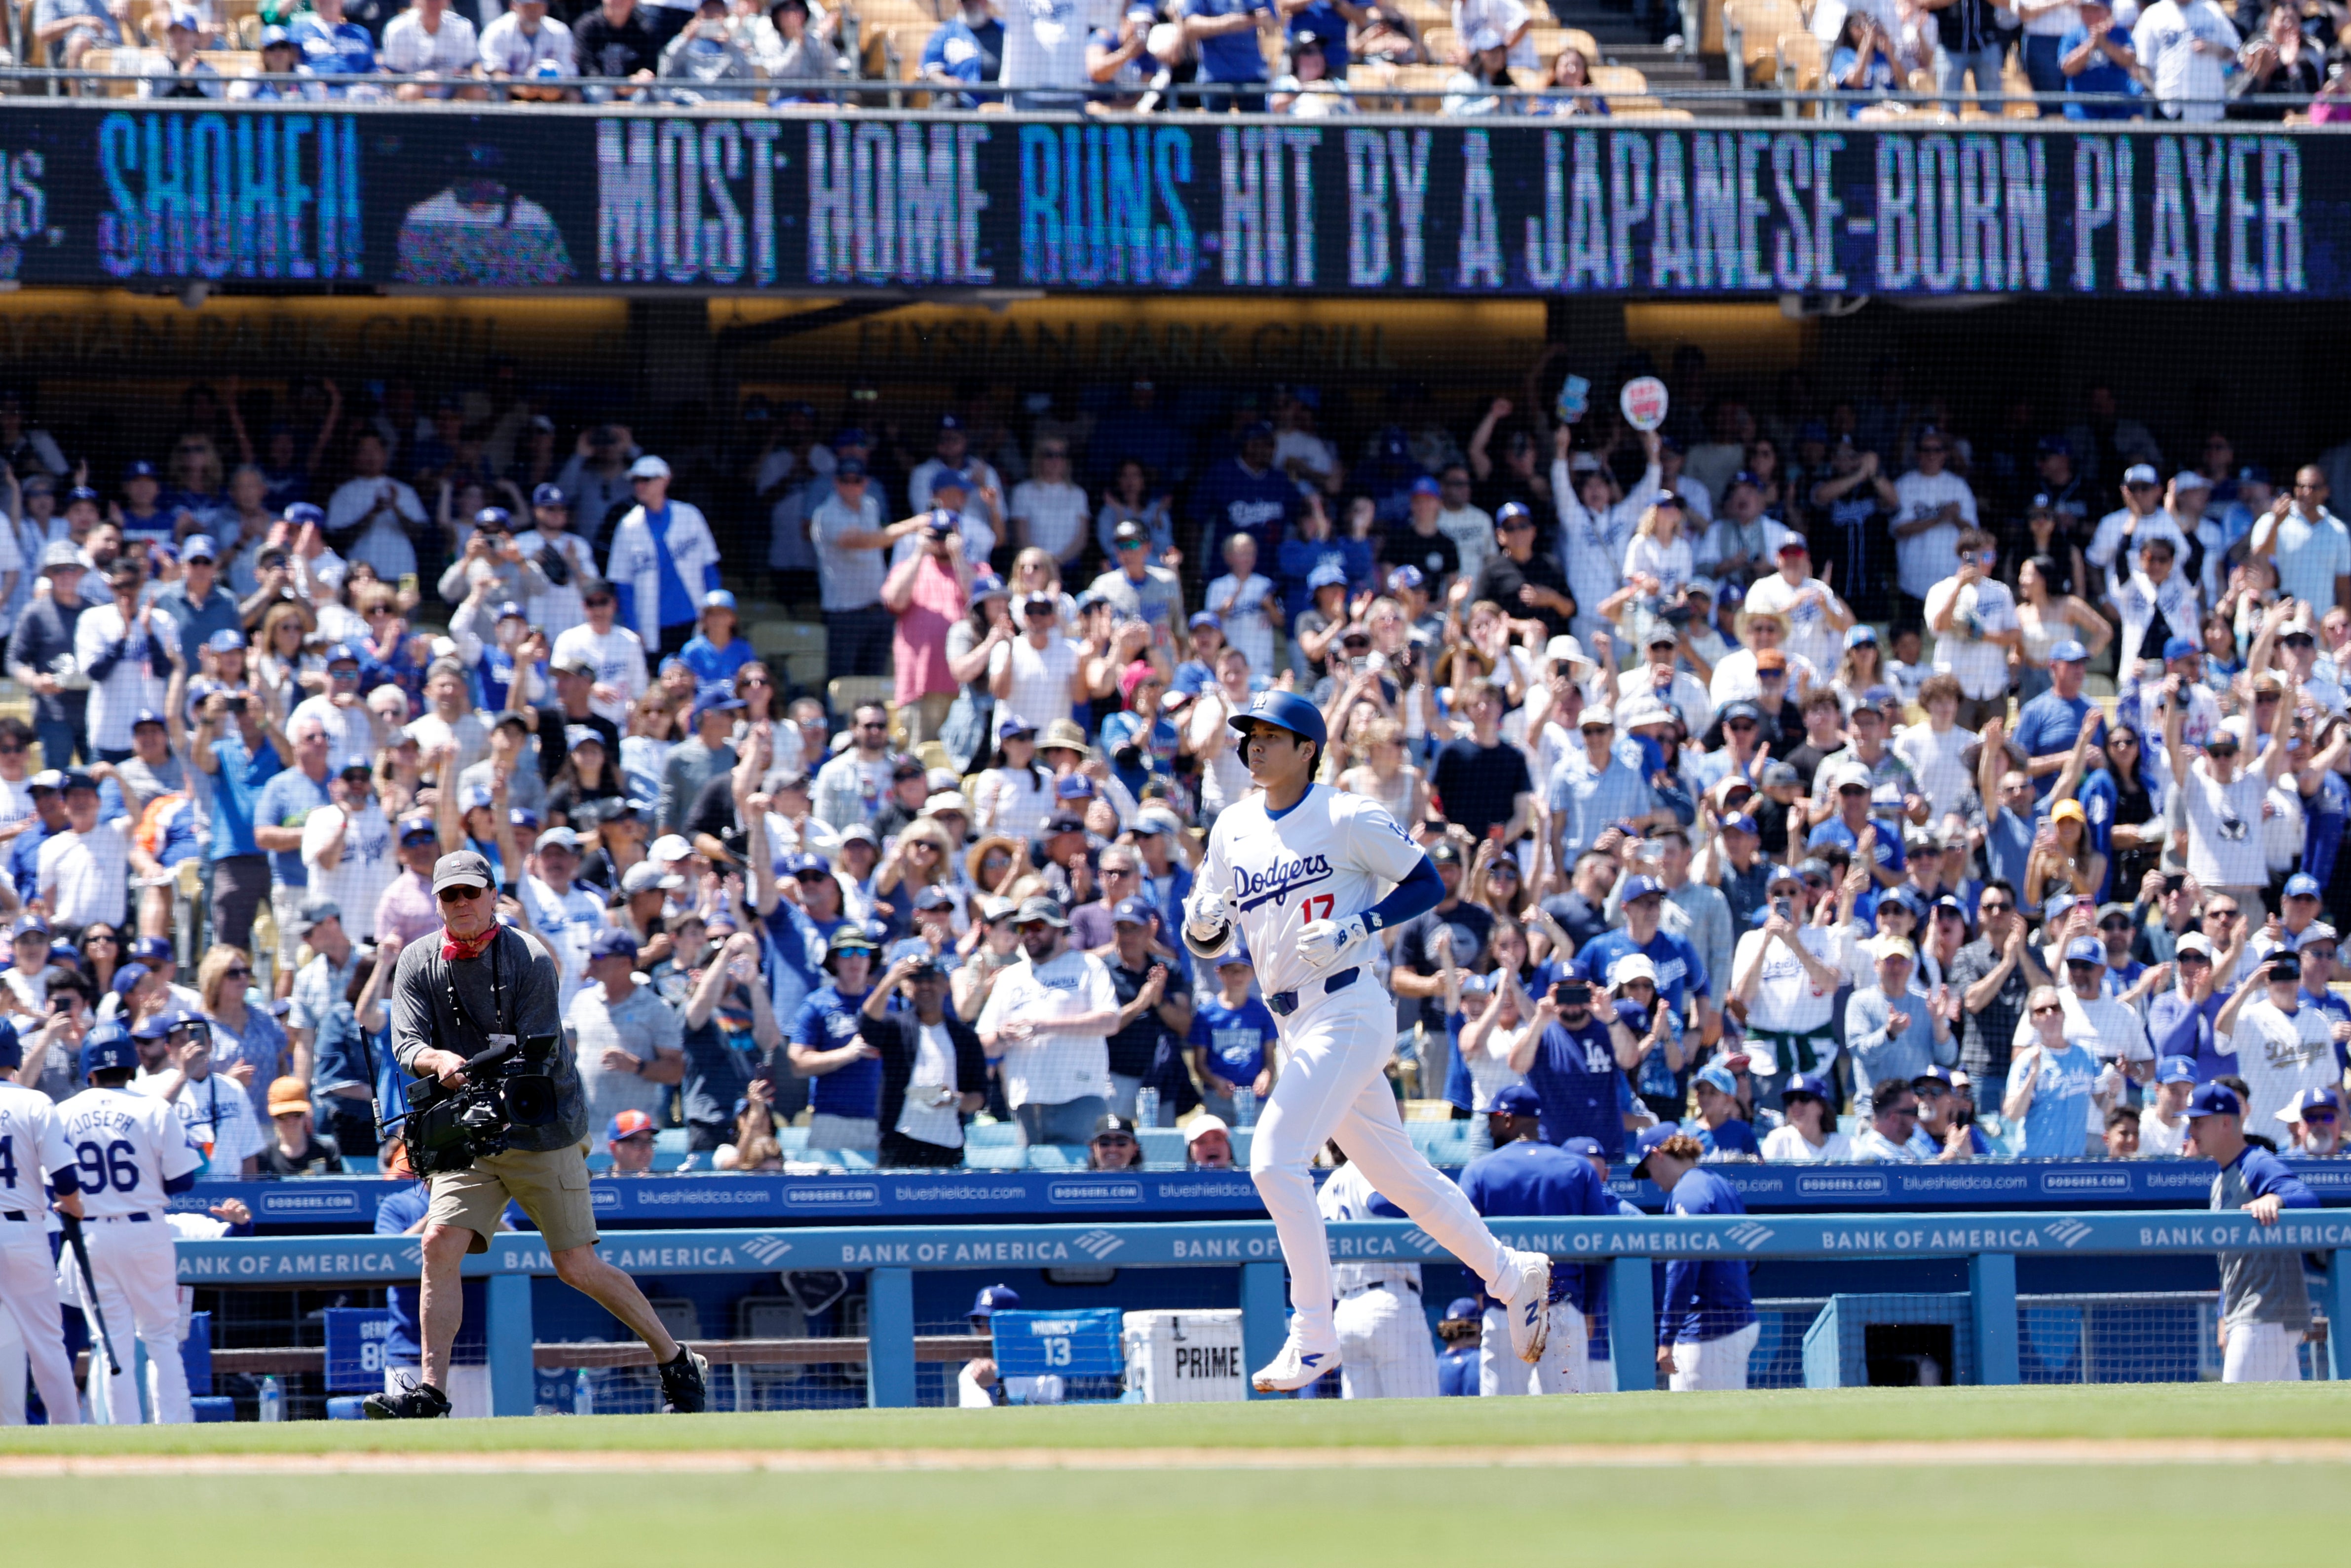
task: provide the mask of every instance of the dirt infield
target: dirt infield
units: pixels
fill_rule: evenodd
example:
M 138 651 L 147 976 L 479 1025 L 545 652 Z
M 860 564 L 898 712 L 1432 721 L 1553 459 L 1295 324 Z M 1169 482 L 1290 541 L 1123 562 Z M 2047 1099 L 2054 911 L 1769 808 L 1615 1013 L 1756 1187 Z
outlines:
M 522 1450 L 502 1453 L 262 1453 L 185 1455 L 0 1455 L 0 1480 L 70 1477 L 669 1473 L 879 1473 L 935 1471 L 1049 1471 L 1468 1469 L 1510 1469 L 1839 1468 L 2351 1464 L 2351 1440 L 2325 1438 L 2163 1439 L 2006 1438 L 1943 1441 L 1759 1442 L 1613 1445 L 1482 1446 L 1470 1448 L 1213 1448 L 761 1450 Z

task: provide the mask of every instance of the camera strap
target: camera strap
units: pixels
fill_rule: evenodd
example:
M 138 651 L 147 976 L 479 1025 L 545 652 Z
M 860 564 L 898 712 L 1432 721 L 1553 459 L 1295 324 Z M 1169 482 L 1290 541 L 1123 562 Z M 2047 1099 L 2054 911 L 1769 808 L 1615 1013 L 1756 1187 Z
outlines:
M 484 1027 L 474 1018 L 455 984 L 455 968 L 453 963 L 444 965 L 444 981 L 453 1013 L 457 1019 L 481 1035 L 486 1043 L 504 1043 L 511 1045 L 519 1038 L 510 1030 L 502 1038 L 492 1029 Z M 511 1011 L 510 1006 L 501 1004 L 502 984 L 499 955 L 508 932 L 502 925 L 488 946 L 493 1021 Z

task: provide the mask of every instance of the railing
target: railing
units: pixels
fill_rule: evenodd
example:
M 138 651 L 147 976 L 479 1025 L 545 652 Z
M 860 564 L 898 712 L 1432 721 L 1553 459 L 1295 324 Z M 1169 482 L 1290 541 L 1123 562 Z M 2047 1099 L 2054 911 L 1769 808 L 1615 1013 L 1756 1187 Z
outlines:
M 595 108 L 702 109 L 735 114 L 754 107 L 799 114 L 872 107 L 903 113 L 1011 112 L 1022 98 L 1085 102 L 1094 112 L 1261 111 L 1271 83 L 1165 82 L 1146 89 L 1100 83 L 1036 89 L 852 76 L 836 80 L 747 78 L 708 83 L 682 78 L 568 78 L 542 81 L 379 72 L 360 78 L 256 73 L 185 78 L 153 69 L 0 67 L 0 92 L 120 95 L 143 81 L 173 85 L 199 79 L 225 92 L 235 82 L 266 84 L 289 95 L 277 100 L 214 99 L 243 108 L 289 108 L 329 101 L 339 110 L 372 107 L 478 113 L 501 106 L 541 110 L 577 100 Z M 2004 107 L 2032 105 L 2046 119 L 2061 118 L 2065 106 L 2128 107 L 2150 120 L 2191 131 L 2200 122 L 2167 120 L 2151 95 L 2114 93 L 1955 92 L 1903 89 L 1865 93 L 1748 82 L 1741 56 L 1733 51 L 1728 83 L 1646 82 L 1633 92 L 1583 89 L 1590 97 L 1632 99 L 1637 107 L 1615 110 L 1614 119 L 1695 113 L 1796 116 L 1804 110 L 1855 110 L 1882 106 L 1931 112 L 1955 101 L 1997 114 Z M 1543 112 L 1543 105 L 1572 95 L 1562 89 L 1481 86 L 1464 94 L 1500 106 L 1483 115 L 1446 116 L 1437 104 L 1452 90 L 1441 80 L 1424 76 L 1413 81 L 1349 81 L 1349 98 L 1359 111 L 1466 120 Z M 2290 94 L 2165 99 L 2184 108 L 2251 108 L 2306 114 L 2316 99 Z M 394 100 L 396 89 L 406 86 L 486 92 L 486 98 Z M 559 89 L 568 99 L 550 102 L 511 96 Z M 1447 68 L 1440 65 L 1405 68 L 1425 72 Z
M 1604 1265 L 1610 1356 L 1619 1389 L 1652 1388 L 1656 1354 L 1650 1261 L 1967 1260 L 1965 1364 L 1974 1383 L 2003 1385 L 2020 1382 L 2019 1258 L 2206 1255 L 2236 1249 L 2329 1254 L 2322 1312 L 2332 1324 L 2351 1324 L 2351 1215 L 2291 1210 L 2278 1225 L 2262 1228 L 2242 1213 L 1773 1216 L 1541 1220 L 1501 1218 L 1490 1222 L 1505 1243 L 1571 1262 Z M 632 1275 L 675 1276 L 799 1270 L 862 1271 L 867 1275 L 865 1353 L 869 1404 L 878 1407 L 914 1405 L 918 1354 L 913 1281 L 915 1271 L 1047 1268 L 1238 1268 L 1245 1350 L 1252 1366 L 1271 1359 L 1285 1334 L 1286 1276 L 1270 1221 L 1220 1223 L 640 1232 L 607 1239 L 599 1253 Z M 395 1237 L 240 1239 L 178 1242 L 181 1283 L 213 1288 L 307 1289 L 329 1283 L 413 1281 L 420 1266 L 420 1243 Z M 493 1238 L 488 1252 L 465 1258 L 464 1273 L 486 1278 L 486 1333 L 494 1410 L 503 1416 L 532 1411 L 536 1360 L 530 1280 L 554 1270 L 538 1238 L 522 1232 Z M 1332 1226 L 1333 1258 L 1442 1263 L 1450 1258 L 1414 1225 L 1391 1220 Z M 2331 1377 L 2351 1378 L 2351 1343 L 2331 1333 L 2325 1352 Z

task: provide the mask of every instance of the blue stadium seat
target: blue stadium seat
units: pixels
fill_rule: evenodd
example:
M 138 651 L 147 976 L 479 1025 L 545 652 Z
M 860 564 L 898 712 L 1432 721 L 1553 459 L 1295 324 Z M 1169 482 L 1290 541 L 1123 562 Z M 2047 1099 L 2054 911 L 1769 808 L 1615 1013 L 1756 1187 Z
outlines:
M 1085 1170 L 1089 1153 L 1083 1145 L 1039 1145 L 1029 1146 L 1027 1152 L 1027 1166 L 1033 1170 L 1054 1171 Z
M 1019 1145 L 975 1145 L 967 1142 L 965 1153 L 967 1167 L 980 1169 L 1018 1170 L 1026 1168 L 1028 1150 Z
M 1155 1168 L 1180 1168 L 1186 1164 L 1186 1144 L 1184 1132 L 1172 1128 L 1146 1128 L 1138 1130 L 1137 1137 L 1142 1146 L 1145 1166 Z
M 381 1174 L 380 1163 L 376 1156 L 358 1155 L 344 1155 L 343 1159 L 344 1174 L 353 1176 L 371 1176 Z
M 806 1149 L 808 1144 L 809 1131 L 806 1127 L 797 1126 L 777 1128 L 775 1134 L 779 1148 L 788 1154 Z
M 973 1123 L 965 1128 L 967 1151 L 983 1148 L 1023 1148 L 1019 1128 L 1016 1123 Z
M 659 1129 L 656 1133 L 655 1147 L 657 1151 L 682 1155 L 688 1151 L 689 1133 L 684 1127 Z

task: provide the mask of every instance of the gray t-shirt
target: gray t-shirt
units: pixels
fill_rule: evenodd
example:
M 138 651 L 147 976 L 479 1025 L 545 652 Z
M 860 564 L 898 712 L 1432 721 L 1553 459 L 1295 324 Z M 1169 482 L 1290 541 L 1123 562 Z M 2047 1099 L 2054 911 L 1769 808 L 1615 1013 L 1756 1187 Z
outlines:
M 538 939 L 507 927 L 483 956 L 452 965 L 442 958 L 441 933 L 408 946 L 400 956 L 392 998 L 393 1051 L 403 1069 L 409 1069 L 419 1051 L 435 1047 L 470 1057 L 488 1049 L 487 1033 L 510 1032 L 525 1038 L 562 1034 L 558 978 L 553 960 Z M 558 1113 L 554 1122 L 539 1127 L 515 1126 L 508 1145 L 518 1151 L 549 1151 L 584 1143 L 590 1134 L 586 1101 L 576 1065 L 559 1040 L 551 1065 L 558 1093 Z M 452 1008 L 452 983 L 464 1014 Z
M 684 1030 L 679 1013 L 649 985 L 638 984 L 627 998 L 616 1006 L 608 1005 L 601 985 L 583 986 L 572 1001 L 569 1020 L 576 1031 L 578 1071 L 584 1085 L 591 1125 L 602 1124 L 622 1111 L 634 1109 L 658 1118 L 668 1086 L 650 1081 L 628 1067 L 606 1068 L 601 1054 L 615 1047 L 643 1063 L 651 1063 L 660 1051 L 681 1051 Z
M 2300 1251 L 2267 1249 L 2253 1250 L 2224 1250 L 2218 1253 L 2223 1318 L 2229 1323 L 2270 1322 L 2300 1332 L 2309 1328 L 2312 1317 Z M 2245 1175 L 2249 1165 L 2258 1160 L 2275 1161 L 2265 1150 L 2252 1148 L 2215 1176 L 2210 1207 L 2215 1212 L 2237 1212 L 2258 1195 Z

